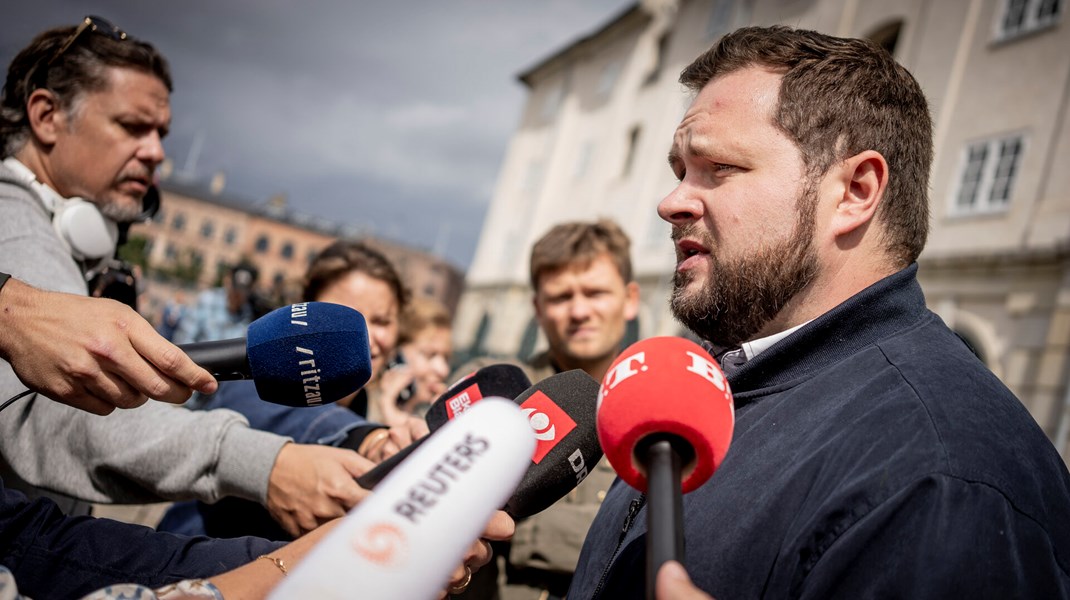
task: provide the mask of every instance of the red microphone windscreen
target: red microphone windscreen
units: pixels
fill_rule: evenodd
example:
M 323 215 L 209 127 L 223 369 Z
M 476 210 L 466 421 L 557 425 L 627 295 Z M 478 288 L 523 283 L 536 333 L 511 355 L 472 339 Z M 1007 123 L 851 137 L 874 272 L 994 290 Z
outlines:
M 695 459 L 683 467 L 682 490 L 686 494 L 706 482 L 723 460 L 731 440 L 734 423 L 734 407 L 727 380 L 713 358 L 703 348 L 686 339 L 674 337 L 656 337 L 639 341 L 623 351 L 604 376 L 599 393 L 597 420 L 598 437 L 607 458 L 621 479 L 640 491 L 646 491 L 647 478 L 635 455 L 635 447 L 647 436 L 653 434 L 672 434 L 688 442 L 694 449 Z

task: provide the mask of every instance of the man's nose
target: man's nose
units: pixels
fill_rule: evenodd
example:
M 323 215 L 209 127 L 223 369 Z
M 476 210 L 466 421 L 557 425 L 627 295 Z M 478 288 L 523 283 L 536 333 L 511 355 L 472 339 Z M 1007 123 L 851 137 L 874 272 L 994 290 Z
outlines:
M 697 195 L 695 190 L 685 182 L 681 182 L 675 189 L 662 199 L 658 206 L 657 210 L 660 217 L 667 222 L 674 225 L 681 225 L 701 218 L 704 213 L 704 205 L 702 201 Z
M 157 166 L 162 163 L 166 156 L 162 143 L 162 139 L 158 132 L 153 131 L 143 139 L 138 152 L 137 158 L 142 161 L 150 165 L 153 169 Z
M 571 301 L 569 308 L 570 308 L 570 317 L 574 320 L 581 320 L 587 318 L 590 314 L 591 311 L 590 300 L 582 295 L 576 295 Z

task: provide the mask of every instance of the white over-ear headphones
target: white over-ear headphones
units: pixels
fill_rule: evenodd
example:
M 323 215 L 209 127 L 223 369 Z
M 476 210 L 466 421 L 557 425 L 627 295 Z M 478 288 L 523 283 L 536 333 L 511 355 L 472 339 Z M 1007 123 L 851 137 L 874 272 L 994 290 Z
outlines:
M 116 223 L 102 214 L 95 204 L 79 198 L 64 198 L 57 192 L 48 186 L 40 182 L 26 166 L 8 157 L 3 163 L 24 178 L 43 203 L 44 207 L 52 216 L 53 227 L 64 246 L 76 260 L 94 260 L 112 256 L 115 252 L 118 239 L 118 227 Z
M 79 198 L 61 199 L 54 206 L 52 222 L 57 234 L 66 245 L 72 256 L 79 260 L 107 258 L 114 254 L 118 240 L 118 225 L 113 221 L 105 217 L 94 204 Z

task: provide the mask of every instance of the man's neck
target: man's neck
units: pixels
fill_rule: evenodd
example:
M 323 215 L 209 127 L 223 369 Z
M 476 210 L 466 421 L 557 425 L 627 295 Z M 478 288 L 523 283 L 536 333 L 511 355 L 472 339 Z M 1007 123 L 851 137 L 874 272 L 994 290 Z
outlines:
M 38 148 L 34 145 L 34 141 L 30 140 L 17 152 L 12 156 L 20 163 L 32 172 L 37 181 L 47 186 L 54 191 L 65 197 L 61 190 L 56 187 L 52 177 L 49 176 L 50 171 L 47 167 L 47 160 Z
M 603 358 L 590 361 L 571 361 L 560 356 L 552 350 L 548 351 L 551 363 L 562 371 L 566 371 L 576 369 L 581 369 L 597 381 L 601 382 L 601 380 L 620 352 L 620 348 L 617 348 L 613 353 Z

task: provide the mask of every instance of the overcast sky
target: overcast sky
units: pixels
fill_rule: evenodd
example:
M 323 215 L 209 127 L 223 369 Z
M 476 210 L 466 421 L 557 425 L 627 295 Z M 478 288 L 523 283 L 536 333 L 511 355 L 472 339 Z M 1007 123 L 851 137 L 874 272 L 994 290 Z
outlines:
M 86 14 L 97 14 L 157 46 L 170 61 L 176 88 L 172 97 L 173 124 L 164 146 L 180 174 L 190 167 L 203 181 L 219 170 L 226 172 L 226 194 L 258 204 L 283 192 L 292 210 L 342 223 L 366 227 L 374 234 L 429 249 L 439 242 L 447 258 L 463 269 L 470 263 L 509 136 L 516 127 L 527 94 L 515 76 L 578 37 L 598 27 L 630 4 L 631 0 L 404 0 L 377 2 L 330 0 L 300 3 L 280 0 L 84 1 L 48 0 L 13 2 L 5 8 L 0 58 L 4 66 L 36 33 L 51 26 L 76 23 Z

